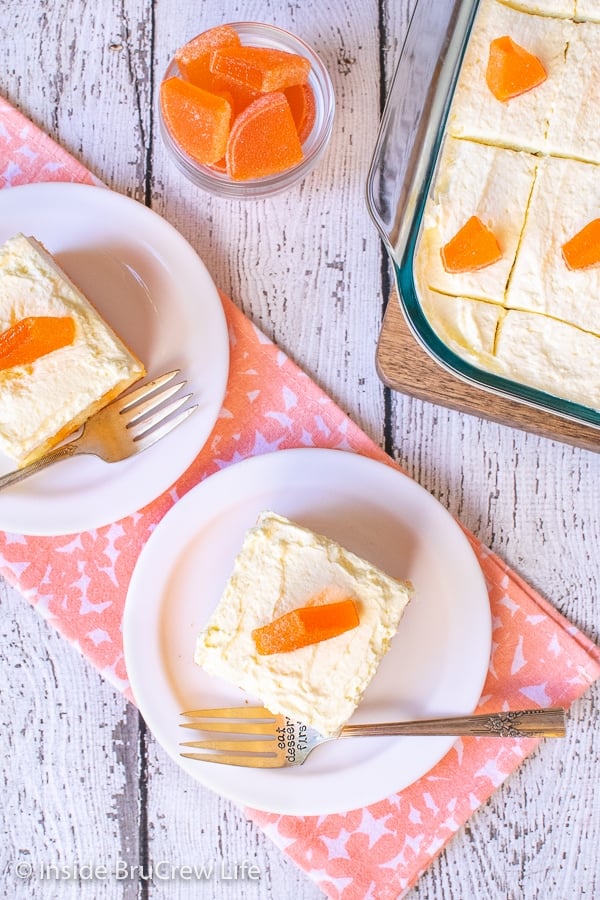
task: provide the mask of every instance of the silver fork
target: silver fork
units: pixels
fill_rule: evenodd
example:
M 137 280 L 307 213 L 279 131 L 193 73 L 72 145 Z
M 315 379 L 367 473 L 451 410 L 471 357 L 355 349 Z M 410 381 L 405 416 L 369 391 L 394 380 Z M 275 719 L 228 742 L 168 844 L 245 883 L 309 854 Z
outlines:
M 211 732 L 224 733 L 224 739 L 183 742 L 179 746 L 194 748 L 205 752 L 182 752 L 182 757 L 203 761 L 258 768 L 277 768 L 302 765 L 313 749 L 326 741 L 347 737 L 393 735 L 433 735 L 517 738 L 526 737 L 564 737 L 566 732 L 563 708 L 532 709 L 388 723 L 345 725 L 335 737 L 324 737 L 314 729 L 281 715 L 273 714 L 264 707 L 229 708 L 192 710 L 181 714 L 197 721 L 181 723 L 181 727 Z
M 18 482 L 56 462 L 80 454 L 93 454 L 108 462 L 120 461 L 150 447 L 180 424 L 198 407 L 196 403 L 173 416 L 192 396 L 191 392 L 165 403 L 186 384 L 185 380 L 172 383 L 181 370 L 176 369 L 158 377 L 127 393 L 121 395 L 87 420 L 79 437 L 59 446 L 31 464 L 0 477 L 0 489 Z

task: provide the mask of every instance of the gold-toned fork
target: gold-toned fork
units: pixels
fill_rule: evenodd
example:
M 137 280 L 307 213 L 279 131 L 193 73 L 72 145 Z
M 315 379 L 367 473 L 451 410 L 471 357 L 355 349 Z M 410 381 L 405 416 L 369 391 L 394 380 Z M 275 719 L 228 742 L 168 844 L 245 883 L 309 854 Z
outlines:
M 93 454 L 108 462 L 120 461 L 147 449 L 179 425 L 198 407 L 196 403 L 173 415 L 194 396 L 190 393 L 171 399 L 186 384 L 185 380 L 173 382 L 182 370 L 176 369 L 156 378 L 127 393 L 121 395 L 87 420 L 80 436 L 59 446 L 31 464 L 0 477 L 0 489 L 18 482 L 55 463 L 79 454 Z
M 182 728 L 223 733 L 223 739 L 182 742 L 180 746 L 204 752 L 181 752 L 182 757 L 209 762 L 258 768 L 277 768 L 302 765 L 312 750 L 324 742 L 341 738 L 362 736 L 403 735 L 469 736 L 515 738 L 528 737 L 564 737 L 566 733 L 564 712 L 563 708 L 532 709 L 388 723 L 345 725 L 335 737 L 323 737 L 314 729 L 281 715 L 275 715 L 263 707 L 235 707 L 191 710 L 181 714 L 195 721 L 180 723 Z

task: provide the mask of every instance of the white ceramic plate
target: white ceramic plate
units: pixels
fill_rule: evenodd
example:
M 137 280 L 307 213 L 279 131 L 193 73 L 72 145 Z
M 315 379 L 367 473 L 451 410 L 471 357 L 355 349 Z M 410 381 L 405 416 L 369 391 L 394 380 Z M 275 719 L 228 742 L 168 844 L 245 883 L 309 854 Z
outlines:
M 362 738 L 328 743 L 316 749 L 303 766 L 276 770 L 249 769 L 181 759 L 178 742 L 191 737 L 178 727 L 182 710 L 244 704 L 248 695 L 199 669 L 193 662 L 195 637 L 217 604 L 247 529 L 253 525 L 259 512 L 269 508 L 335 540 L 397 578 L 412 580 L 417 594 L 403 618 L 391 648 L 381 664 L 352 721 L 377 721 L 468 713 L 476 707 L 487 674 L 491 644 L 490 606 L 483 575 L 468 541 L 451 515 L 424 489 L 396 469 L 364 457 L 336 450 L 296 449 L 254 457 L 212 475 L 186 495 L 159 523 L 137 561 L 127 598 L 124 618 L 125 659 L 132 689 L 145 720 L 161 745 L 191 776 L 221 794 L 254 808 L 296 815 L 316 815 L 342 811 L 372 803 L 409 785 L 436 764 L 453 745 L 453 737 L 400 737 Z
M 29 534 L 60 534 L 96 528 L 135 512 L 171 486 L 195 458 L 214 426 L 225 394 L 229 363 L 229 349 L 226 322 L 219 294 L 201 259 L 185 239 L 166 221 L 140 203 L 102 187 L 65 183 L 46 183 L 0 190 L 0 243 L 20 231 L 41 241 L 104 317 L 145 364 L 150 377 L 180 367 L 197 398 L 199 409 L 173 433 L 136 458 L 109 465 L 94 457 L 83 456 L 64 461 L 0 493 L 0 529 Z M 14 468 L 12 461 L 0 453 L 0 475 Z

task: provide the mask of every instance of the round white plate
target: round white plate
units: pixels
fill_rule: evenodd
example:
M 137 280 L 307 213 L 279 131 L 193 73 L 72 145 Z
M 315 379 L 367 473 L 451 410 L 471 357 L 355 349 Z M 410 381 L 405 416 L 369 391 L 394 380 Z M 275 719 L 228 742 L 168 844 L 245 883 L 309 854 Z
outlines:
M 156 528 L 138 559 L 127 597 L 123 626 L 126 664 L 133 693 L 148 726 L 168 753 L 195 779 L 237 802 L 263 810 L 296 815 L 316 815 L 343 811 L 375 802 L 403 788 L 431 769 L 453 745 L 454 737 L 387 737 L 340 740 L 316 748 L 302 767 L 273 770 L 250 769 L 181 759 L 178 744 L 191 736 L 178 727 L 182 710 L 245 704 L 249 697 L 216 677 L 209 676 L 193 663 L 196 636 L 217 604 L 247 529 L 253 525 L 259 512 L 270 509 L 335 540 L 395 577 L 413 581 L 416 594 L 352 721 L 379 721 L 468 713 L 476 707 L 487 674 L 491 645 L 491 614 L 483 575 L 464 533 L 448 512 L 424 489 L 393 467 L 354 454 L 326 449 L 297 449 L 256 456 L 212 475 L 183 497 Z
M 29 534 L 60 534 L 96 528 L 135 512 L 170 487 L 196 457 L 214 426 L 225 394 L 229 363 L 229 348 L 226 322 L 219 294 L 205 266 L 191 246 L 170 224 L 139 202 L 101 187 L 67 183 L 45 183 L 0 190 L 0 244 L 20 231 L 41 241 L 114 329 L 146 365 L 149 377 L 180 367 L 200 406 L 192 416 L 171 434 L 135 458 L 110 465 L 88 455 L 67 460 L 2 491 L 0 498 L 0 529 Z M 15 464 L 0 452 L 0 475 L 13 469 Z

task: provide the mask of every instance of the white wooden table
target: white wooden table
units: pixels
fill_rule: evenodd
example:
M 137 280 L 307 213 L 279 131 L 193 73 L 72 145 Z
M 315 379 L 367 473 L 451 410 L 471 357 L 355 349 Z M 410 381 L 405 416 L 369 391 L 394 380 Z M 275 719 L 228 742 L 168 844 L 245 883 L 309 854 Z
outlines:
M 592 638 L 599 639 L 597 598 L 600 592 L 600 456 L 387 392 L 377 378 L 373 359 L 388 287 L 387 265 L 364 203 L 364 186 L 382 102 L 406 29 L 414 0 L 324 0 L 323 4 L 249 0 L 185 3 L 167 0 L 90 3 L 83 0 L 3 0 L 0 11 L 2 54 L 0 91 L 110 186 L 147 203 L 173 223 L 200 253 L 219 286 L 427 489 Z M 1 736 L 2 779 L 0 879 L 7 897 L 182 897 L 315 898 L 322 894 L 231 804 L 190 781 L 157 746 L 135 710 L 113 689 L 13 591 L 3 584 L 0 656 L 3 706 Z M 270 20 L 300 34 L 320 52 L 334 81 L 338 110 L 331 146 L 321 164 L 299 190 L 267 201 L 241 203 L 211 199 L 184 180 L 169 162 L 157 134 L 156 89 L 171 52 L 191 36 L 222 21 Z M 595 800 L 600 779 L 598 687 L 573 707 L 568 742 L 546 742 L 474 816 L 414 887 L 411 898 L 600 898 L 600 806 Z M 60 892 L 43 883 L 17 883 L 13 864 L 25 853 L 39 863 L 165 860 L 178 866 L 201 860 L 229 866 L 248 860 L 260 867 L 261 879 L 228 889 L 215 882 L 61 884 Z

